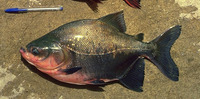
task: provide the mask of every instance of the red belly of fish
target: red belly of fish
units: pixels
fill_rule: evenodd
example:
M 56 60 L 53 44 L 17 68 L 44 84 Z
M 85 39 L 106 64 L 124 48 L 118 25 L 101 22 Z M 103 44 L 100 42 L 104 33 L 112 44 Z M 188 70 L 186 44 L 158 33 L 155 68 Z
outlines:
M 78 73 L 79 72 L 71 74 L 66 74 L 66 73 L 55 70 L 39 70 L 47 74 L 55 79 L 65 83 L 75 84 L 78 85 L 82 85 L 91 84 L 96 85 L 93 83 L 91 83 L 92 81 L 97 80 L 96 78 L 91 79 L 91 78 L 86 75 Z M 98 79 L 101 80 L 105 82 L 108 82 L 117 80 L 119 79 Z
M 66 74 L 65 72 L 58 71 L 57 69 L 53 70 L 44 70 L 38 69 L 41 71 L 47 74 L 55 79 L 60 81 L 63 82 L 72 84 L 83 85 L 89 84 L 89 80 L 88 82 L 87 80 L 89 77 L 85 75 L 81 74 L 77 72 L 77 73 L 70 74 Z
M 72 74 L 70 75 L 53 75 L 52 77 L 62 82 L 73 84 L 80 85 L 84 85 L 89 84 L 96 85 L 94 83 L 90 83 L 95 80 L 97 79 L 88 80 L 88 77 L 84 75 L 76 74 Z M 105 82 L 108 82 L 117 80 L 119 79 L 99 79 Z
M 89 78 L 85 75 L 82 75 L 78 73 L 73 73 L 75 74 L 64 75 L 66 74 L 56 75 L 49 75 L 56 79 L 62 82 L 73 84 L 82 85 L 90 84 L 89 83 L 86 79 Z

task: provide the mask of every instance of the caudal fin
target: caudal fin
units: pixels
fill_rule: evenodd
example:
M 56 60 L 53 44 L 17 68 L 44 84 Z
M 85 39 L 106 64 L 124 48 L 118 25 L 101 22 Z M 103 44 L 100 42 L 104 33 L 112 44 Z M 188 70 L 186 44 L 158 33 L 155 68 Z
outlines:
M 158 37 L 152 41 L 155 45 L 156 43 L 157 48 L 149 57 L 150 61 L 156 65 L 162 73 L 170 79 L 174 81 L 178 81 L 179 73 L 178 67 L 177 66 L 173 60 L 172 59 L 170 54 L 170 50 L 172 46 L 176 40 L 179 36 L 181 32 L 181 26 L 177 25 L 178 26 L 175 26 L 166 31 L 166 32 Z

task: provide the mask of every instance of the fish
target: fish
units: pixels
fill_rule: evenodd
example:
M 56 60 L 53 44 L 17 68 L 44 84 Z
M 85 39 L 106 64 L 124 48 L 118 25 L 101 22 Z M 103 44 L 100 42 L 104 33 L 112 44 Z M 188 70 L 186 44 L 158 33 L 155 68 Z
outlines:
M 83 2 L 87 3 L 87 4 L 94 12 L 98 12 L 98 4 L 102 4 L 102 1 L 107 1 L 105 0 L 72 0 L 75 1 Z M 135 8 L 136 8 L 140 9 L 141 8 L 140 4 L 140 0 L 124 0 L 130 7 Z
M 141 8 L 140 3 L 141 0 L 124 0 L 129 6 L 133 8 L 137 8 L 140 9 Z
M 178 38 L 181 32 L 181 26 L 177 25 L 172 27 L 151 41 L 149 42 L 143 42 L 144 33 L 140 33 L 136 35 L 132 35 L 126 34 L 126 28 L 123 11 L 119 11 L 121 12 L 112 13 L 97 19 L 85 19 L 73 21 L 65 24 L 26 45 L 27 48 L 21 47 L 20 52 L 22 57 L 28 62 L 33 65 L 42 72 L 47 74 L 53 78 L 59 81 L 66 83 L 80 85 L 104 85 L 108 83 L 106 82 L 119 81 L 123 85 L 129 89 L 134 91 L 141 92 L 144 90 L 142 89 L 145 73 L 144 74 L 145 65 L 144 60 L 146 59 L 153 63 L 165 76 L 173 81 L 178 81 L 179 74 L 179 70 L 177 66 L 173 60 L 170 55 L 170 50 L 172 46 Z

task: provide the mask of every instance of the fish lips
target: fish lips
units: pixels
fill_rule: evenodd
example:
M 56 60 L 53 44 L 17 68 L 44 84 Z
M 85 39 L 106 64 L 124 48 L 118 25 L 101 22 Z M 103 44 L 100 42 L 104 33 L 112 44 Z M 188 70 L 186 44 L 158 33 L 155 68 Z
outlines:
M 22 57 L 26 60 L 29 60 L 30 59 L 28 51 L 22 47 L 21 47 L 19 51 L 20 52 Z
M 26 59 L 27 54 L 27 50 L 22 47 L 21 47 L 19 51 L 24 59 Z
M 20 53 L 25 53 L 26 51 L 22 46 L 20 49 Z
M 29 61 L 30 57 L 29 57 L 27 52 L 26 49 L 25 50 L 22 46 L 20 49 L 21 50 L 19 50 L 23 58 L 29 63 L 33 65 L 35 65 L 33 63 Z

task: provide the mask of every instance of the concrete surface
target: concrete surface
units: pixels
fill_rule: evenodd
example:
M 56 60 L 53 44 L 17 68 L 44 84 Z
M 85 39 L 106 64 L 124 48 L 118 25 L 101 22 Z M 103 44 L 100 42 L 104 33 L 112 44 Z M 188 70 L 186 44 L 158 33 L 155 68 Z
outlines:
M 142 9 L 140 10 L 131 8 L 122 0 L 108 0 L 99 5 L 99 12 L 95 13 L 88 7 L 86 3 L 73 1 L 74 0 L 1 0 L 0 7 L 0 57 L 0 99 L 70 99 L 144 99 L 200 99 L 200 38 L 200 1 L 196 0 L 141 0 Z M 182 26 L 182 33 L 180 37 L 172 47 L 171 54 L 174 60 L 178 66 L 180 71 L 180 78 L 178 82 L 171 81 L 162 75 L 160 71 L 150 62 L 146 61 L 144 88 L 143 86 L 144 92 L 140 93 L 129 90 L 118 83 L 111 83 L 105 86 L 100 87 L 94 86 L 79 86 L 61 83 L 40 72 L 22 60 L 19 51 L 20 47 L 26 45 L 31 41 L 40 37 L 61 25 L 74 20 L 90 18 L 98 18 L 111 13 L 115 12 L 124 10 L 126 24 L 127 26 L 127 33 L 133 35 L 139 33 L 144 33 L 145 41 L 149 41 L 156 37 L 170 27 L 178 24 Z M 63 5 L 64 9 L 63 11 L 51 12 L 38 12 L 18 14 L 12 14 L 4 13 L 3 9 L 14 7 L 27 7 L 50 6 L 56 6 L 58 5 Z

